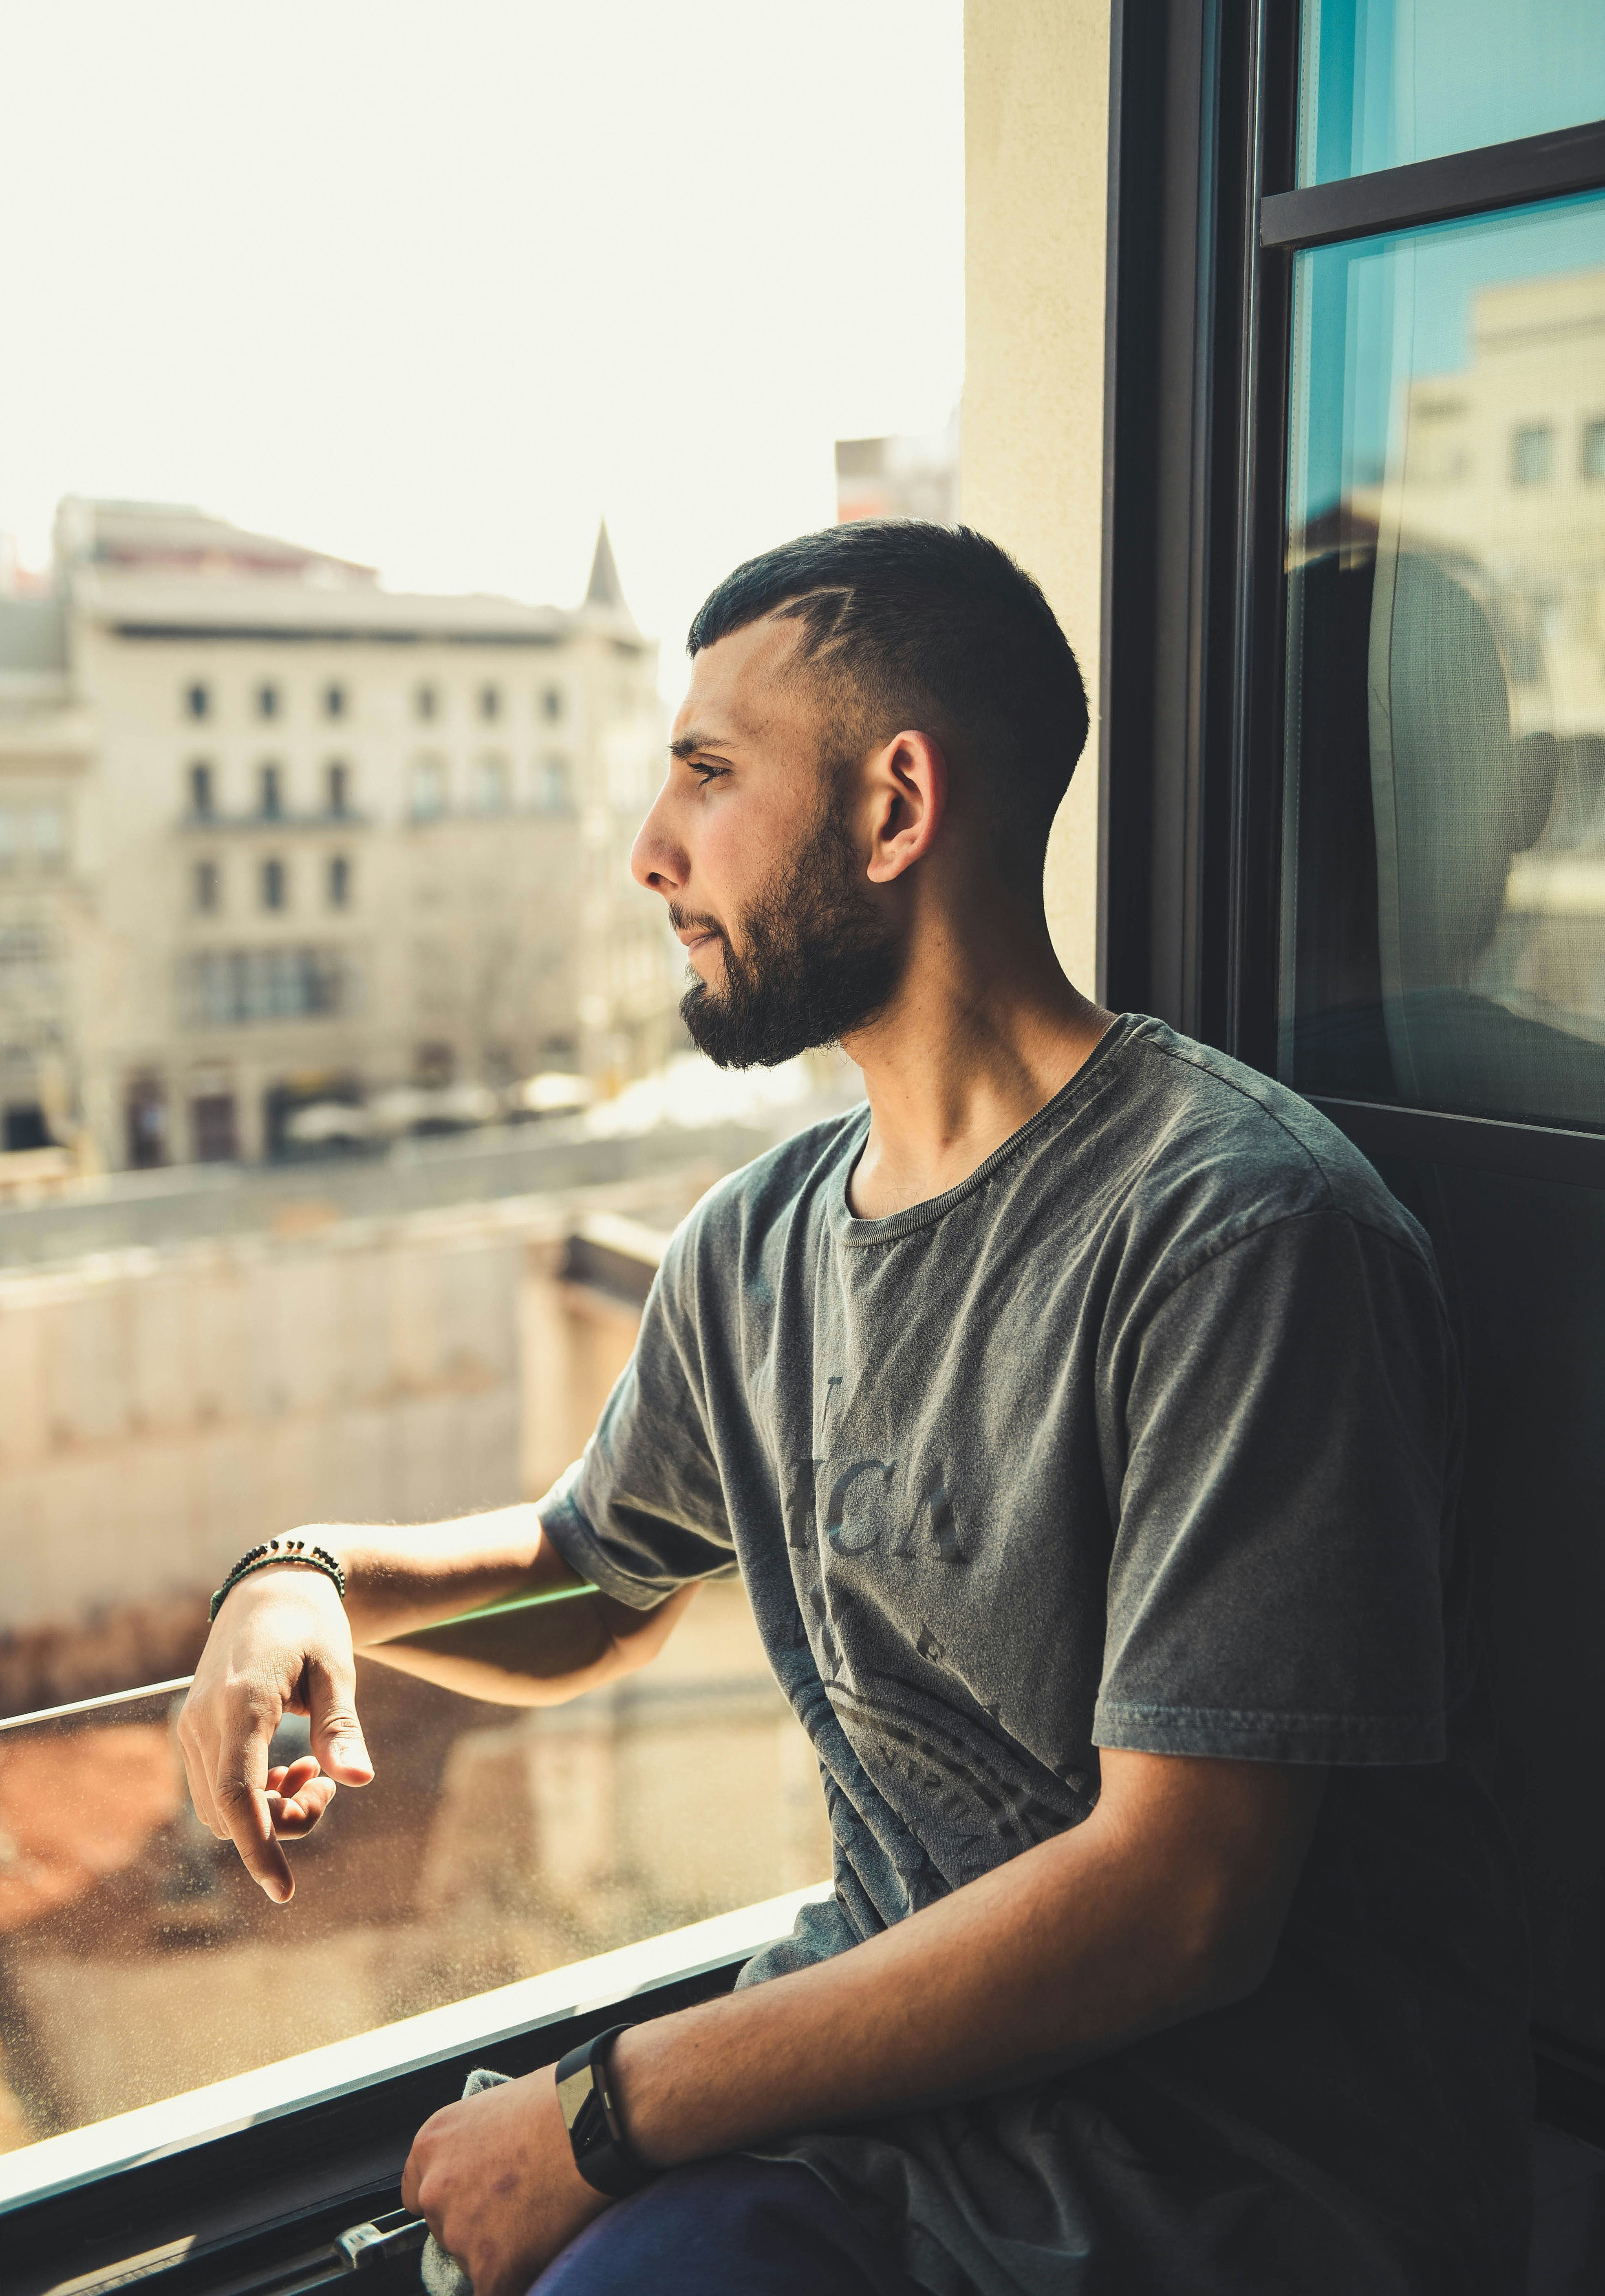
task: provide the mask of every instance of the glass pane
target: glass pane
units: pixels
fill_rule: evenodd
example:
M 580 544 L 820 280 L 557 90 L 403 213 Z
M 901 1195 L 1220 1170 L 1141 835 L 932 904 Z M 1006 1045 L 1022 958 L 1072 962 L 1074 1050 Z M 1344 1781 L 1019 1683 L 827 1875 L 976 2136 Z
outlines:
M 1605 420 L 1605 199 L 1592 195 L 1489 218 L 1317 250 L 1296 258 L 1289 504 L 1289 611 L 1280 1072 L 1302 1090 L 1605 1128 L 1605 499 L 1600 426 Z
M 829 1831 L 812 1752 L 770 1670 L 739 1587 L 706 1587 L 646 1674 L 556 1709 L 514 1710 L 462 1698 L 368 1660 L 358 1661 L 358 1702 L 378 1770 L 372 1787 L 339 1795 L 317 1832 L 291 1849 L 298 1886 L 289 1906 L 276 1907 L 192 1814 L 174 1732 L 182 1693 L 128 1698 L 72 1718 L 0 1727 L 0 2152 L 12 2149 L 819 1880 L 830 1872 Z M 306 1751 L 306 1724 L 290 1717 L 274 1746 L 276 1762 Z
M 1315 184 L 1605 118 L 1605 10 L 1594 0 L 1303 0 L 1298 181 Z

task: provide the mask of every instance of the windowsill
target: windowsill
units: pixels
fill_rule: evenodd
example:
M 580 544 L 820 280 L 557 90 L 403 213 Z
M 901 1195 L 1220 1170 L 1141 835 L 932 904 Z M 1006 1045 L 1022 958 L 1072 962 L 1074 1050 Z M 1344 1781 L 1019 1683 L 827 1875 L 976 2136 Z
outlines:
M 828 1898 L 831 1885 L 822 1882 L 441 2007 L 0 2155 L 0 2214 L 358 2089 L 372 2082 L 497 2043 L 506 2038 L 747 1956 L 788 1931 L 802 1905 Z

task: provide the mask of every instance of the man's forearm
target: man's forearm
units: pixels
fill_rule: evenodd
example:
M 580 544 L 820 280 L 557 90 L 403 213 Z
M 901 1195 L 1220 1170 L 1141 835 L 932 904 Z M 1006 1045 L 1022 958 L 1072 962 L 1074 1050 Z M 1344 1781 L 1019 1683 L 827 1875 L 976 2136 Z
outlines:
M 543 1535 L 535 1505 L 523 1503 L 466 1517 L 420 1526 L 326 1525 L 319 1527 L 318 1538 L 336 1554 L 346 1572 L 346 1609 L 354 1644 L 361 1648 L 517 1595 L 564 1591 L 581 1583 Z
M 686 1589 L 649 1612 L 638 1611 L 585 1587 L 540 1529 L 536 1506 L 524 1504 L 455 1521 L 410 1528 L 325 1527 L 319 1539 L 337 1554 L 347 1573 L 346 1611 L 355 1646 L 370 1658 L 465 1695 L 517 1704 L 557 1703 L 644 1664 L 660 1647 L 691 1595 Z M 529 1596 L 563 1596 L 547 1605 L 483 1620 L 464 1620 L 461 1614 Z
M 613 2062 L 630 2135 L 647 2159 L 663 2167 L 832 2123 L 986 2094 L 1041 2077 L 1240 1996 L 1259 1982 L 1268 1964 L 1319 1801 L 1321 1777 L 1261 1767 L 1258 1779 L 1220 1775 L 1214 1841 L 1209 1811 L 1154 1805 L 1136 1828 L 1111 1807 L 860 1946 L 814 1967 L 633 2029 L 621 2038 Z M 1243 1772 L 1248 1765 L 1179 1763 L 1180 1771 Z

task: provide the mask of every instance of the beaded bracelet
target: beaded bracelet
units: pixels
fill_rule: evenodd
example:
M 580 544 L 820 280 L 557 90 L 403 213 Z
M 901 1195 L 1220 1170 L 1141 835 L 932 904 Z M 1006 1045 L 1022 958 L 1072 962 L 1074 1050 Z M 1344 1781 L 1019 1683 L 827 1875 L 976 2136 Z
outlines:
M 251 1549 L 238 1561 L 222 1584 L 212 1595 L 209 1612 L 209 1623 L 214 1622 L 227 1594 L 243 1578 L 274 1564 L 299 1563 L 317 1570 L 331 1580 L 343 1603 L 346 1588 L 345 1574 L 336 1558 L 324 1547 L 296 1538 L 275 1538 Z

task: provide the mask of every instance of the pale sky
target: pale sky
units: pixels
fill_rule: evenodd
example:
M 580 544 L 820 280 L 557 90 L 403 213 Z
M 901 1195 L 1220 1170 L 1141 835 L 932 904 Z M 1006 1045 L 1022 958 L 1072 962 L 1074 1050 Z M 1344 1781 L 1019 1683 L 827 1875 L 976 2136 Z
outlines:
M 644 630 L 664 642 L 666 693 L 681 689 L 684 626 L 706 590 L 743 556 L 832 518 L 835 438 L 941 429 L 959 396 L 962 359 L 962 0 L 8 0 L 0 16 L 0 521 L 31 565 L 44 562 L 55 499 L 68 492 L 181 502 L 379 566 L 388 586 L 492 591 L 566 605 L 581 594 L 598 517 L 605 512 L 628 597 Z

